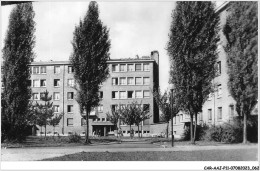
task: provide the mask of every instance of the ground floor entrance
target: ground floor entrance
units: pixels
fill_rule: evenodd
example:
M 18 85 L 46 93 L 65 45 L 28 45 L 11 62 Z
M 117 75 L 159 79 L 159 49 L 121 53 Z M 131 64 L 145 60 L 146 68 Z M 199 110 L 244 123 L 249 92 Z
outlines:
M 112 125 L 93 125 L 92 131 L 92 135 L 95 136 L 105 136 L 114 135 L 114 126 Z

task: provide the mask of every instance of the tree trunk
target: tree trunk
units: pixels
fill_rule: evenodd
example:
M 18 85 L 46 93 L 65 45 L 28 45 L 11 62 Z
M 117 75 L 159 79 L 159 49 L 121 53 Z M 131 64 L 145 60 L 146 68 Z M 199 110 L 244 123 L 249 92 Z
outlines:
M 244 121 L 243 134 L 243 143 L 246 144 L 247 142 L 247 116 L 246 112 L 242 112 L 244 113 L 244 119 L 243 123 Z
M 197 123 L 197 111 L 195 114 L 195 121 L 194 134 L 193 144 L 195 144 L 196 137 Z
M 168 140 L 169 135 L 168 137 L 169 129 L 169 121 L 167 122 L 166 133 L 166 137 Z
M 138 138 L 140 138 L 139 127 L 139 123 L 138 126 Z
M 115 126 L 117 131 L 117 139 L 118 137 L 118 128 L 119 127 Z
M 90 144 L 89 137 L 89 111 L 86 111 L 86 116 L 87 114 L 86 119 L 86 124 L 85 137 L 85 144 Z
M 130 138 L 132 138 L 131 133 L 131 123 L 130 126 Z
M 193 145 L 193 116 L 194 115 L 190 114 L 190 136 L 191 142 Z
M 45 140 L 46 138 L 46 123 L 45 125 Z
M 42 127 L 41 125 L 41 130 L 40 135 L 42 138 Z
M 143 125 L 142 127 L 143 122 L 142 120 L 141 127 L 141 137 L 142 139 L 143 129 Z

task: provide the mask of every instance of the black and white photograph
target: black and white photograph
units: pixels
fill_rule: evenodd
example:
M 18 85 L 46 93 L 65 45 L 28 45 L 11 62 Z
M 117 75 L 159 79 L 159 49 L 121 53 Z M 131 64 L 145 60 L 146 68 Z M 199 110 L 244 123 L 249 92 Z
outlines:
M 106 1 L 43 1 L 1 1 L 1 166 L 3 170 L 65 170 L 227 170 L 259 170 L 258 135 L 258 1 Z

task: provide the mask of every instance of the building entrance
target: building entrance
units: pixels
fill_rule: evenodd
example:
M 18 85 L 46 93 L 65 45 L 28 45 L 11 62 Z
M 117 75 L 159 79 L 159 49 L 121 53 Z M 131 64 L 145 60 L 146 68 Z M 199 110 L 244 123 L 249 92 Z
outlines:
M 113 134 L 114 130 L 113 126 L 109 125 L 93 125 L 92 131 L 92 135 L 95 136 L 107 136 Z

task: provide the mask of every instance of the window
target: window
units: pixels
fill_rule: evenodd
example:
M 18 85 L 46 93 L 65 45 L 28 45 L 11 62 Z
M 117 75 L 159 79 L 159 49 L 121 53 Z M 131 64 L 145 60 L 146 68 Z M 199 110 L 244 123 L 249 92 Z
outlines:
M 33 93 L 33 100 L 40 100 L 39 94 L 37 93 Z
M 60 93 L 58 92 L 54 92 L 54 93 L 53 97 L 54 95 L 54 100 L 60 100 Z
M 118 109 L 118 105 L 112 105 L 112 110 L 114 111 Z
M 229 112 L 230 110 L 230 117 L 234 117 L 234 105 L 230 105 L 229 108 L 230 108 Z
M 120 85 L 126 85 L 126 78 L 125 77 L 121 77 L 120 80 Z
M 127 94 L 127 98 L 133 98 L 134 94 L 134 91 L 128 91 Z
M 73 73 L 74 72 L 74 68 L 72 66 L 68 66 L 68 73 Z
M 68 100 L 73 100 L 74 98 L 74 92 L 68 92 L 67 95 Z
M 40 70 L 39 72 L 39 67 L 33 67 L 33 74 L 39 74 Z
M 217 64 L 217 74 L 219 74 L 220 76 L 221 72 L 221 61 L 218 61 Z
M 222 87 L 220 83 L 218 86 L 217 93 L 217 97 L 221 97 L 222 95 Z
M 41 92 L 43 93 L 40 93 L 40 99 L 45 97 L 45 93 Z
M 218 119 L 221 120 L 222 120 L 222 107 L 218 107 Z
M 142 83 L 142 78 L 140 77 L 136 77 L 135 80 L 136 85 L 141 85 Z
M 103 99 L 103 91 L 100 91 L 99 94 L 99 98 L 102 99 Z
M 126 104 L 121 104 L 120 107 L 120 109 L 125 109 L 126 108 Z
M 41 74 L 46 74 L 46 66 L 41 66 Z
M 150 105 L 148 104 L 143 104 L 143 111 L 149 112 L 150 110 Z
M 135 97 L 138 98 L 142 98 L 142 91 L 135 91 Z
M 143 97 L 145 98 L 149 98 L 150 96 L 150 91 L 148 90 L 144 90 L 143 93 Z
M 127 67 L 128 67 L 128 71 L 134 71 L 134 64 L 128 64 Z
M 126 64 L 120 64 L 120 72 L 122 72 L 126 71 Z
M 141 71 L 141 64 L 135 64 L 135 71 Z
M 40 87 L 40 80 L 33 80 L 33 87 Z
M 54 66 L 54 72 L 55 74 L 59 74 L 60 72 L 60 66 Z
M 73 118 L 67 118 L 67 126 L 73 126 Z
M 112 99 L 118 99 L 119 97 L 119 93 L 116 91 L 112 91 Z
M 134 78 L 132 77 L 128 77 L 127 80 L 127 84 L 130 85 L 134 85 Z
M 54 112 L 57 113 L 60 111 L 59 106 L 60 105 L 54 105 Z
M 184 115 L 180 114 L 180 119 L 179 117 L 180 121 L 183 121 L 183 116 Z
M 98 112 L 103 112 L 103 105 L 99 105 L 98 108 Z
M 143 64 L 144 71 L 149 71 L 150 70 L 149 65 L 150 64 Z
M 212 109 L 208 109 L 208 118 L 210 122 L 212 119 Z
M 73 87 L 74 85 L 74 79 L 68 79 L 68 85 L 69 87 Z
M 203 112 L 201 112 L 200 115 L 200 121 L 203 121 Z
M 213 93 L 211 93 L 208 95 L 208 99 L 209 101 L 212 100 Z
M 118 72 L 119 71 L 119 67 L 118 64 L 113 64 L 112 67 L 112 72 Z
M 150 80 L 149 77 L 144 77 L 143 80 L 143 84 L 145 85 L 149 85 L 150 84 Z
M 86 124 L 86 120 L 83 118 L 81 118 L 81 126 L 85 126 Z
M 73 105 L 68 105 L 67 108 L 67 112 L 69 113 L 73 113 Z
M 97 117 L 97 121 L 100 121 L 102 119 L 98 118 Z
M 118 78 L 112 78 L 112 85 L 118 85 Z
M 124 91 L 120 91 L 119 94 L 119 98 L 122 99 L 126 99 L 126 92 Z
M 60 79 L 54 79 L 54 87 L 59 87 L 60 85 Z
M 46 79 L 42 79 L 44 80 L 40 80 L 40 86 L 42 87 L 46 87 Z
M 102 122 L 105 122 L 105 118 L 102 118 Z

